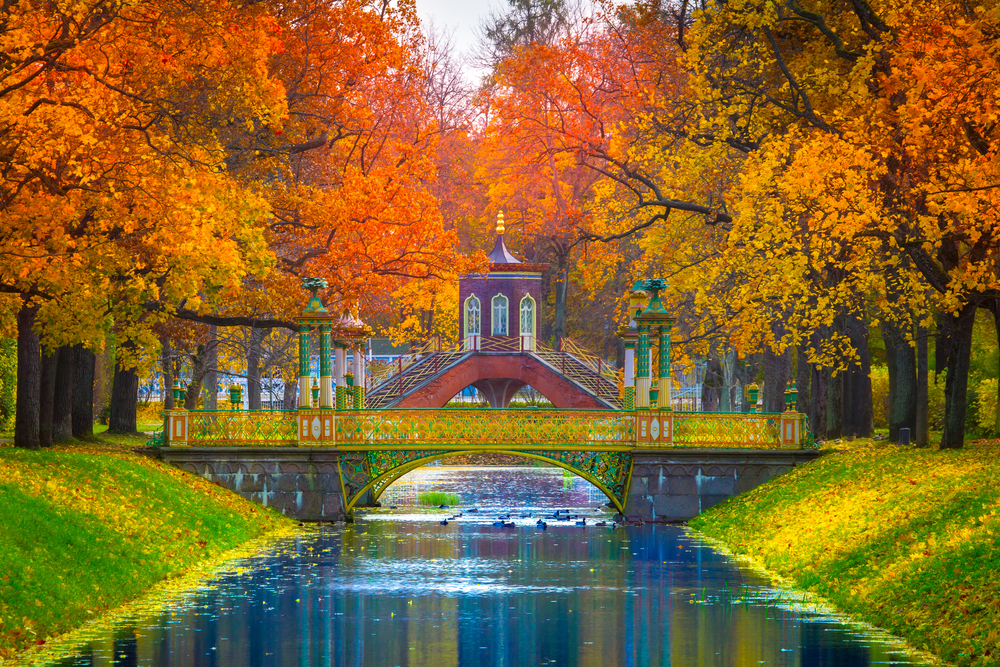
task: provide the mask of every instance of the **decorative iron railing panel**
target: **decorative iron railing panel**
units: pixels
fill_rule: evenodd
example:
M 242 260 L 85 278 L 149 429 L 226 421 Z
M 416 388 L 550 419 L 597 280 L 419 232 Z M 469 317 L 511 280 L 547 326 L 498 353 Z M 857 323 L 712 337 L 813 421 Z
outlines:
M 188 419 L 188 437 L 192 444 L 203 446 L 229 446 L 233 445 L 246 446 L 262 445 L 275 446 L 293 446 L 297 444 L 297 434 L 296 413 L 292 411 L 190 411 Z
M 590 447 L 611 446 L 632 447 L 634 419 L 626 414 L 597 411 L 499 410 L 458 409 L 454 410 L 401 410 L 340 413 L 337 418 L 335 439 L 338 446 L 477 446 L 559 446 Z
M 674 412 L 673 447 L 735 447 L 776 448 L 780 447 L 780 414 L 688 412 Z
M 782 448 L 781 424 L 789 415 L 741 413 L 672 412 L 673 430 L 670 441 L 650 442 L 637 438 L 637 413 L 593 410 L 414 409 L 345 411 L 332 412 L 334 428 L 328 439 L 310 442 L 307 446 L 333 446 L 351 449 L 485 449 L 515 448 L 520 449 L 564 448 L 582 451 L 608 449 L 709 447 L 775 449 Z M 294 446 L 298 443 L 297 411 L 192 411 L 187 414 L 186 446 Z M 813 446 L 805 415 L 799 415 L 800 443 L 806 447 Z

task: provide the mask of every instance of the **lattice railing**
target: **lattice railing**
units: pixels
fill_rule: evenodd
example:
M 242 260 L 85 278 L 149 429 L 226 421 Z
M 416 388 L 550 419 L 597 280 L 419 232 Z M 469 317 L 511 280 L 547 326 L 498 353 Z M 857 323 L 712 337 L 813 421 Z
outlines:
M 592 370 L 567 353 L 559 352 L 539 342 L 532 354 L 540 359 L 549 366 L 586 390 L 617 407 L 621 406 L 621 402 L 617 385 Z
M 372 409 L 382 409 L 395 399 L 405 395 L 416 389 L 428 380 L 466 356 L 467 352 L 459 351 L 429 353 L 417 363 L 412 364 L 402 373 L 390 377 L 377 386 L 367 394 L 366 401 L 368 407 Z
M 673 446 L 708 447 L 730 447 L 734 446 L 768 448 L 780 448 L 780 414 L 776 413 L 756 414 L 750 413 L 674 412 Z
M 672 443 L 637 442 L 636 433 L 637 413 L 612 411 L 523 409 L 503 410 L 469 408 L 432 410 L 422 409 L 342 411 L 336 413 L 335 430 L 327 444 L 339 446 L 436 448 L 445 446 L 541 448 L 563 446 L 585 450 L 605 446 L 670 448 L 707 447 L 777 449 L 781 447 L 780 432 L 781 414 L 673 412 Z M 221 411 L 192 411 L 188 413 L 187 446 L 294 446 L 297 442 L 296 411 Z M 806 415 L 799 415 L 802 448 L 815 447 L 807 429 L 808 421 Z
M 361 445 L 384 446 L 425 445 L 431 447 L 449 445 L 539 447 L 566 446 L 632 446 L 634 418 L 627 414 L 597 411 L 567 411 L 456 409 L 452 410 L 404 410 L 355 412 L 338 416 L 335 435 L 338 446 Z
M 606 360 L 588 350 L 571 338 L 562 338 L 560 342 L 560 350 L 571 355 L 583 364 L 616 386 L 623 372 Z
M 190 411 L 188 418 L 188 438 L 190 443 L 198 446 L 229 445 L 295 445 L 297 441 L 295 411 Z

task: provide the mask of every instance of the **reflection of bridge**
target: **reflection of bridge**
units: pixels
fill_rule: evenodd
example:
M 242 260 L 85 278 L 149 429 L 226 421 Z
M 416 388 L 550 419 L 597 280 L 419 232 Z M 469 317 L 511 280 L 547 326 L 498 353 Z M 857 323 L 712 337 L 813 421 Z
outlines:
M 393 480 L 430 461 L 473 452 L 496 452 L 536 459 L 570 470 L 597 486 L 619 512 L 674 519 L 695 515 L 706 502 L 715 502 L 736 492 L 742 475 L 760 481 L 816 454 L 799 451 L 803 417 L 797 413 L 765 414 L 661 413 L 656 411 L 508 410 L 463 408 L 435 410 L 339 411 L 315 409 L 286 412 L 245 411 L 177 411 L 171 414 L 171 446 L 162 452 L 165 458 L 287 513 L 309 519 L 342 517 L 357 506 L 371 504 Z M 711 467 L 692 469 L 691 452 L 710 452 L 705 460 L 727 461 Z M 645 470 L 638 486 L 647 499 L 630 494 L 634 463 Z M 678 480 L 671 490 L 662 483 L 669 477 L 693 479 L 692 485 Z M 662 461 L 679 457 L 685 461 L 670 469 L 662 469 Z

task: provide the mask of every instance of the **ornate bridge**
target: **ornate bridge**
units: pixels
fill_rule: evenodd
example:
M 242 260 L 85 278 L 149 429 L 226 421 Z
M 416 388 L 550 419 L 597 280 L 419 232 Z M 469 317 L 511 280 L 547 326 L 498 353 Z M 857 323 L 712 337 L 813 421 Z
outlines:
M 168 443 L 175 457 L 186 447 L 217 453 L 222 449 L 236 449 L 260 458 L 262 449 L 295 449 L 314 462 L 319 452 L 323 461 L 315 471 L 296 470 L 306 476 L 327 473 L 336 477 L 343 513 L 348 513 L 360 503 L 375 501 L 388 485 L 409 471 L 436 460 L 462 454 L 488 452 L 510 454 L 543 461 L 571 471 L 600 488 L 619 512 L 625 514 L 635 452 L 689 448 L 752 448 L 760 450 L 800 449 L 804 416 L 793 412 L 774 414 L 736 414 L 636 411 L 532 410 L 458 409 L 418 410 L 414 409 L 341 411 L 319 409 L 292 411 L 172 411 Z M 232 461 L 250 460 L 238 455 Z M 206 475 L 205 468 L 192 470 Z
M 519 335 L 510 335 L 508 302 L 519 295 L 520 281 L 536 284 L 539 275 L 510 257 L 503 245 L 501 224 L 492 269 L 504 278 L 478 277 L 465 284 L 464 342 L 450 350 L 425 350 L 392 375 L 376 378 L 367 397 L 359 351 L 370 330 L 348 309 L 338 318 L 329 313 L 316 293 L 325 283 L 308 278 L 303 285 L 313 293 L 299 320 L 299 409 L 295 411 L 167 411 L 165 459 L 293 516 L 305 519 L 345 518 L 355 506 L 374 503 L 388 484 L 411 470 L 438 459 L 474 452 L 497 452 L 541 460 L 571 471 L 599 487 L 619 512 L 656 520 L 681 520 L 816 455 L 800 450 L 807 438 L 804 416 L 793 411 L 794 393 L 790 388 L 788 411 L 778 414 L 689 413 L 673 411 L 670 353 L 670 318 L 658 296 L 666 284 L 657 280 L 639 281 L 630 295 L 631 325 L 621 332 L 627 350 L 624 374 L 580 349 L 552 351 L 535 338 L 537 284 L 521 296 Z M 470 383 L 485 389 L 494 406 L 506 407 L 512 391 L 528 382 L 537 388 L 549 387 L 548 397 L 580 395 L 589 409 L 414 409 L 405 407 L 408 399 L 441 405 Z M 312 374 L 311 331 L 319 330 L 319 378 Z M 474 291 L 496 289 L 488 318 Z M 353 371 L 347 371 L 346 349 L 355 349 Z M 482 336 L 484 321 L 496 335 Z M 676 454 L 685 449 L 696 452 L 694 457 Z

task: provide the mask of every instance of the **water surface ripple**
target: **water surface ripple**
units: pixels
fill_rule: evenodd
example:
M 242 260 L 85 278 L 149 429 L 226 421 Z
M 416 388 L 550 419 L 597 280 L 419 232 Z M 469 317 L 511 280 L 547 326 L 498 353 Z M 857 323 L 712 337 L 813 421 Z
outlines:
M 599 492 L 584 481 L 553 469 L 430 468 L 413 472 L 382 497 L 385 502 L 409 502 L 423 488 L 457 492 L 466 506 L 462 518 L 439 524 L 462 508 L 374 510 L 365 514 L 353 525 L 321 526 L 245 563 L 245 570 L 224 575 L 171 610 L 120 628 L 113 635 L 92 642 L 61 665 L 239 666 L 482 666 L 573 665 L 602 667 L 775 665 L 849 667 L 878 664 L 917 664 L 881 640 L 865 636 L 832 619 L 796 609 L 755 575 L 745 572 L 677 526 L 594 527 L 595 521 L 611 520 Z M 587 526 L 549 519 L 545 531 L 534 527 L 539 516 L 549 516 L 558 508 L 587 519 Z M 513 529 L 492 526 L 500 515 L 512 517 Z

